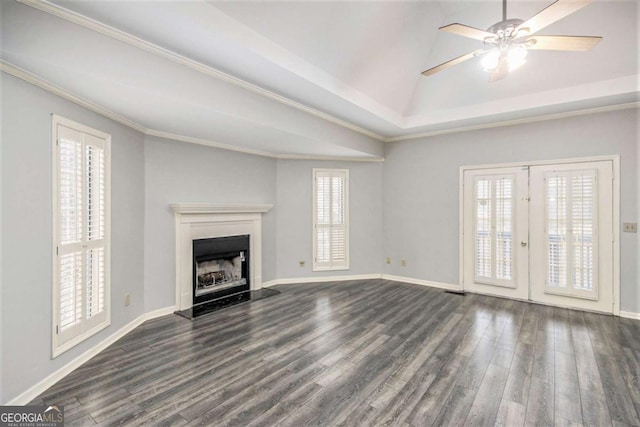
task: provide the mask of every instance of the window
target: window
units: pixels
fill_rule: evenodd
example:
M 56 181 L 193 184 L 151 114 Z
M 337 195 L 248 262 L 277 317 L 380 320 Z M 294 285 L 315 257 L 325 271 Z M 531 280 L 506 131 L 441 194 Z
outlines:
M 349 269 L 348 194 L 348 170 L 326 169 L 313 169 L 313 240 L 314 260 L 313 271 L 328 270 L 344 270 Z
M 53 324 L 53 357 L 57 356 L 110 324 L 109 283 L 109 228 L 110 136 L 101 132 L 55 115 L 53 119 L 53 208 L 54 255 Z

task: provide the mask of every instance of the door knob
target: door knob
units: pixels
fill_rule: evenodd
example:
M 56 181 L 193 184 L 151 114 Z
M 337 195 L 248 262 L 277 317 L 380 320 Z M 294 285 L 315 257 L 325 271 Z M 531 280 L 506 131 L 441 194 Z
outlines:
M 525 241 L 521 241 L 521 245 L 522 247 L 526 247 L 527 246 L 527 242 Z

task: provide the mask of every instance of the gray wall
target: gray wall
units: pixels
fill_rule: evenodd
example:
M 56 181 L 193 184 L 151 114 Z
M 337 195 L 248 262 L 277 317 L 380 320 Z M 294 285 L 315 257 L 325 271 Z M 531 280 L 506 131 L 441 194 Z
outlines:
M 636 163 L 635 165 L 637 182 L 636 190 L 637 206 L 636 215 L 633 221 L 640 222 L 640 172 L 637 170 L 640 169 L 640 117 L 636 117 Z M 635 262 L 637 269 L 637 281 L 638 283 L 635 294 L 636 294 L 635 304 L 636 310 L 632 310 L 640 314 L 640 233 L 635 235 L 637 257 Z M 627 221 L 627 217 L 623 215 L 623 221 Z M 638 111 L 638 116 L 640 116 L 640 111 Z M 634 307 L 631 303 L 629 307 Z
M 8 401 L 46 377 L 95 345 L 143 313 L 144 195 L 144 152 L 143 135 L 4 73 L 0 73 L 2 92 L 1 117 L 1 139 L 2 151 L 0 175 L 2 188 L 1 241 L 2 262 L 1 281 L 2 287 L 1 326 L 2 392 L 0 402 Z M 51 116 L 52 112 L 112 134 L 112 323 L 110 327 L 51 361 L 52 289 L 52 239 Z M 130 306 L 124 307 L 124 294 L 131 293 L 132 301 Z
M 145 142 L 146 181 L 145 202 L 145 311 L 150 311 L 175 305 L 175 233 L 174 216 L 168 204 L 181 202 L 204 203 L 276 203 L 276 160 L 203 146 L 148 137 Z M 275 279 L 275 257 L 276 211 L 272 210 L 263 216 L 263 281 Z
M 450 283 L 458 283 L 458 168 L 463 165 L 621 154 L 622 182 L 621 220 L 638 222 L 640 177 L 636 170 L 640 164 L 638 109 L 442 136 L 388 144 L 385 163 L 335 162 L 277 160 L 144 136 L 4 73 L 0 73 L 2 87 L 0 165 L 0 218 L 1 252 L 0 279 L 0 403 L 10 400 L 95 345 L 143 313 L 174 305 L 174 217 L 168 205 L 175 202 L 250 203 L 273 203 L 277 206 L 263 218 L 263 279 L 383 273 Z M 112 326 L 51 361 L 51 222 L 51 113 L 58 114 L 112 134 Z M 312 273 L 312 171 L 314 167 L 350 169 L 350 218 L 351 270 Z M 640 312 L 638 235 L 622 233 L 622 310 Z M 131 306 L 124 307 L 124 294 L 131 293 Z M 393 259 L 391 266 L 384 263 L 386 255 Z M 399 259 L 407 259 L 407 267 L 400 266 Z
M 543 160 L 617 154 L 621 155 L 621 221 L 638 221 L 638 194 L 640 187 L 638 180 L 638 109 L 627 110 L 470 132 L 445 135 L 388 144 L 384 167 L 383 216 L 383 256 L 393 257 L 392 265 L 383 265 L 383 273 L 454 284 L 458 284 L 458 203 L 459 167 L 464 165 Z M 640 300 L 638 262 L 638 235 L 621 232 L 621 310 L 640 312 Z M 407 267 L 401 267 L 398 261 L 402 258 L 407 258 Z
M 304 161 L 295 160 L 279 160 L 277 171 L 277 279 L 380 273 L 381 264 L 382 194 L 382 175 L 383 165 L 379 163 Z M 334 168 L 349 169 L 350 253 L 350 269 L 343 271 L 312 272 L 312 168 Z M 305 261 L 304 267 L 298 266 L 301 260 Z

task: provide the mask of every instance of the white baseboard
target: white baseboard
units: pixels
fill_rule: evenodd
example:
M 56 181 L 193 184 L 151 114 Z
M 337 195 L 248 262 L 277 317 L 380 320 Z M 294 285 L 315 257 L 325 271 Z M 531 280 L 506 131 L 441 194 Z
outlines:
M 393 275 L 382 274 L 382 279 L 393 281 L 414 284 L 436 288 L 441 289 L 457 291 L 461 291 L 462 287 L 459 285 L 425 280 Z
M 20 406 L 25 405 L 76 369 L 147 320 L 163 316 L 174 312 L 175 307 L 171 306 L 149 312 L 141 315 L 112 334 L 95 346 L 72 360 L 62 367 L 6 403 L 4 405 Z
M 145 314 L 144 317 L 144 321 L 153 319 L 174 313 L 177 309 L 175 306 L 168 306 L 170 307 L 166 307 L 159 309 L 154 310 Z
M 278 281 L 276 280 L 269 280 L 271 281 L 262 282 L 261 287 L 262 288 L 266 288 L 277 285 L 278 283 Z
M 277 285 L 289 284 L 312 283 L 355 280 L 382 279 L 399 282 L 421 285 L 440 289 L 460 291 L 462 287 L 458 285 L 399 276 L 383 274 L 363 274 L 361 275 L 322 276 L 316 277 L 305 277 L 293 278 L 277 279 L 265 282 L 262 283 L 262 287 L 269 287 Z
M 635 319 L 640 320 L 640 313 L 623 311 L 620 311 L 619 315 L 622 317 L 631 319 Z
M 338 281 L 359 280 L 380 279 L 382 274 L 362 274 L 360 275 L 351 275 L 329 276 L 306 277 L 292 278 L 277 279 L 262 283 L 262 287 L 269 287 L 277 285 L 287 284 L 318 283 Z

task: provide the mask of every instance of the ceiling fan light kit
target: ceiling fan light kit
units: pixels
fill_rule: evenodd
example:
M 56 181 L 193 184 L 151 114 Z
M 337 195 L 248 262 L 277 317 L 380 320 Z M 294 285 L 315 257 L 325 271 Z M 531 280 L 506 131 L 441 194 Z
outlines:
M 509 73 L 510 72 L 514 71 L 522 66 L 526 62 L 526 58 L 528 54 L 528 50 L 524 47 L 519 45 L 514 45 L 504 49 L 504 51 L 500 48 L 493 48 L 483 55 L 481 63 L 483 69 L 488 72 L 495 72 L 499 65 L 501 56 L 506 58 Z
M 496 81 L 504 78 L 511 72 L 519 68 L 525 63 L 529 50 L 584 51 L 591 50 L 603 37 L 581 36 L 533 36 L 533 34 L 559 20 L 589 4 L 592 0 L 558 0 L 528 20 L 512 19 L 506 19 L 506 0 L 503 0 L 503 20 L 493 25 L 485 31 L 472 27 L 457 23 L 450 24 L 440 28 L 439 30 L 478 40 L 483 41 L 484 48 L 459 57 L 436 66 L 421 73 L 427 77 L 466 60 L 483 55 L 481 65 L 484 70 L 491 73 L 489 81 Z

